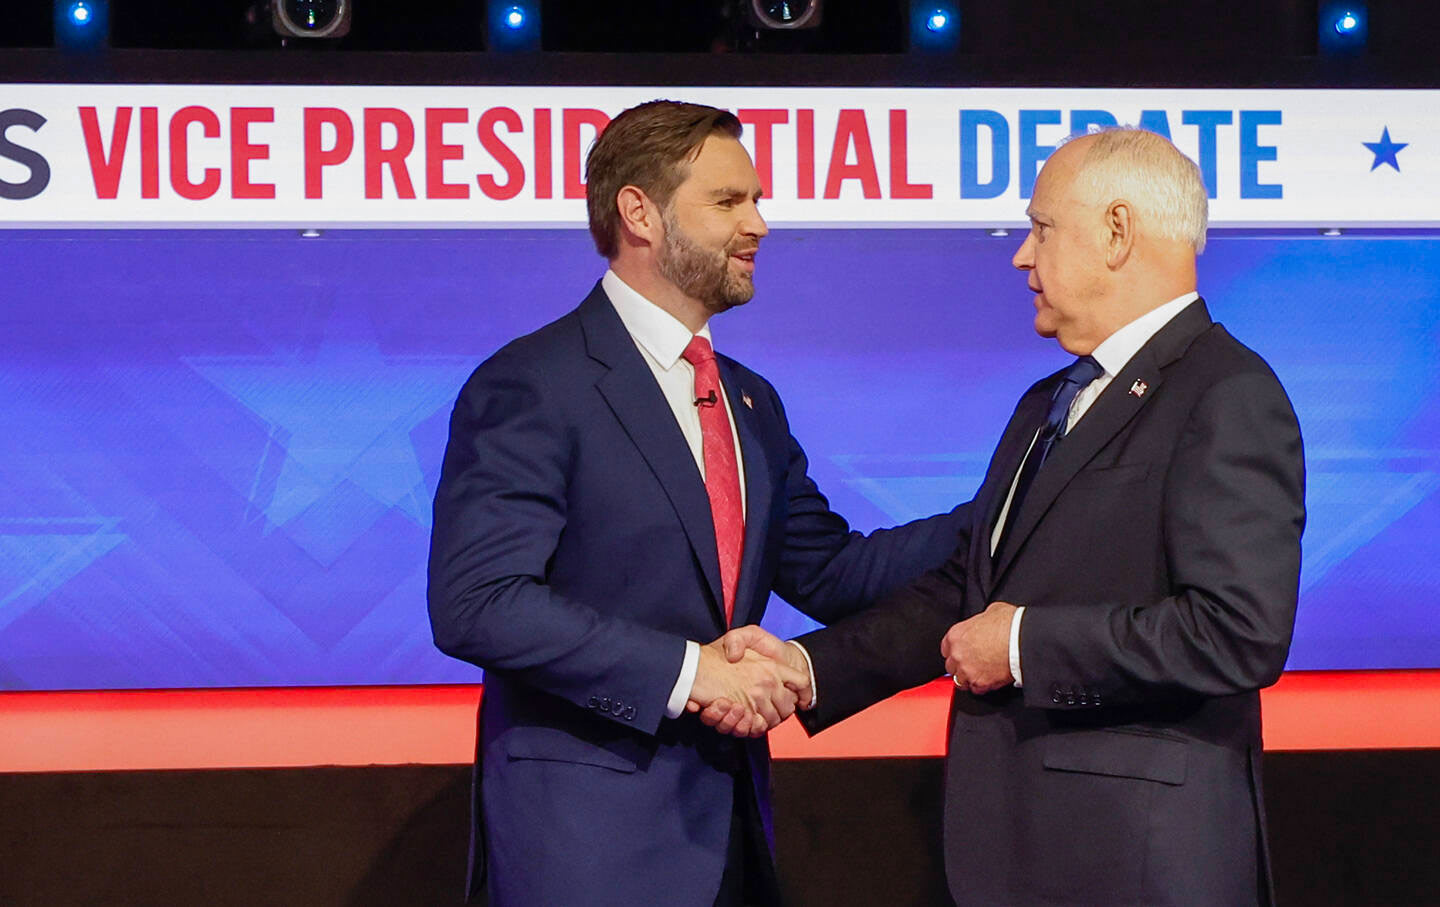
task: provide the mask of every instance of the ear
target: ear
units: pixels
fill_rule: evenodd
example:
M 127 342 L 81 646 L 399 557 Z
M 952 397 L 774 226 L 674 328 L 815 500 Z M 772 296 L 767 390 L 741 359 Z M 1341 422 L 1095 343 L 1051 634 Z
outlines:
M 656 246 L 663 238 L 663 221 L 659 209 L 643 190 L 633 185 L 626 185 L 619 190 L 616 201 L 622 232 L 635 244 Z
M 1127 200 L 1119 199 L 1112 202 L 1105 211 L 1104 220 L 1104 228 L 1107 240 L 1107 266 L 1112 270 L 1116 270 L 1123 266 L 1133 250 L 1135 238 L 1134 209 Z

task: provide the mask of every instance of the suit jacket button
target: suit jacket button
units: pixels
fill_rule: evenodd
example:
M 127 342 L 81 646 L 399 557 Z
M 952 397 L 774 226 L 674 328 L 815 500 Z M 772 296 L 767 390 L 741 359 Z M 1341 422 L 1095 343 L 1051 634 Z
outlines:
M 1101 696 L 1098 690 L 1092 696 L 1091 700 L 1091 704 L 1093 707 L 1097 707 L 1101 706 Z
M 1052 685 L 1051 692 L 1052 702 L 1058 704 L 1063 701 L 1062 689 L 1058 683 Z
M 612 704 L 612 714 L 619 716 L 624 715 L 625 707 L 621 701 L 615 700 Z
M 603 711 L 609 711 L 611 704 L 609 697 L 603 697 L 600 699 L 599 708 Z
M 598 707 L 599 702 L 598 697 L 594 696 L 590 696 L 588 702 L 588 707 L 593 709 Z
M 636 713 L 634 705 L 626 707 L 623 717 L 627 720 L 634 720 Z

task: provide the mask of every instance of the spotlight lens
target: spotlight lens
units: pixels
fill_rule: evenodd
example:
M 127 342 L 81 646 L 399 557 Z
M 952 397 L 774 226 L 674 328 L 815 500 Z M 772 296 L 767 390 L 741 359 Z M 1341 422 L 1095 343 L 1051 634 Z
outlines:
M 801 19 L 809 13 L 813 4 L 813 0 L 765 0 L 759 7 L 771 21 L 783 25 L 790 25 Z
M 927 26 L 930 31 L 937 32 L 943 30 L 949 23 L 948 17 L 943 11 L 936 11 L 930 15 L 927 22 Z
M 82 2 L 72 4 L 69 14 L 72 21 L 78 25 L 87 25 L 91 20 L 92 16 L 92 12 L 88 5 Z
M 286 16 L 293 27 L 310 32 L 319 32 L 332 26 L 341 14 L 341 0 L 279 0 L 283 5 Z
M 1347 11 L 1340 16 L 1336 21 L 1334 27 L 1338 34 L 1347 34 L 1352 32 L 1359 26 L 1359 18 L 1352 12 Z
M 525 15 L 523 10 L 518 7 L 512 7 L 506 11 L 504 18 L 505 24 L 512 29 L 517 29 L 523 26 L 525 21 Z

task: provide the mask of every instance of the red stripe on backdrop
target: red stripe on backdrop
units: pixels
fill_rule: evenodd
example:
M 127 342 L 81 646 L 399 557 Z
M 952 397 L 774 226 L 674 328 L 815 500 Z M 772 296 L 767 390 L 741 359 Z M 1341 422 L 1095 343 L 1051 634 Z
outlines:
M 0 693 L 0 772 L 86 771 L 392 764 L 450 764 L 470 762 L 474 748 L 474 709 L 482 690 L 477 686 L 382 687 Z M 1267 750 L 1440 748 L 1440 671 L 1290 673 L 1262 694 Z M 770 736 L 775 756 L 785 759 L 936 756 L 942 755 L 950 682 L 939 681 L 899 695 L 810 740 L 792 719 Z

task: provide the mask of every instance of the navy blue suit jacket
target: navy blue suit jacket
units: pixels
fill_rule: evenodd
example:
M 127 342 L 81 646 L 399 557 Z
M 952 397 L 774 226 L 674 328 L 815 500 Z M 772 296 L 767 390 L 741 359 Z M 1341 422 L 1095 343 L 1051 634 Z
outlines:
M 666 702 L 679 674 L 687 639 L 706 642 L 724 633 L 719 570 L 708 496 L 691 452 L 653 375 L 599 286 L 575 311 L 503 348 L 476 370 L 456 401 L 435 509 L 429 571 L 429 608 L 436 643 L 444 652 L 487 669 L 479 727 L 472 895 L 485 883 L 493 904 L 711 904 L 723 869 L 736 778 L 747 766 L 768 827 L 768 751 L 765 742 L 724 739 L 689 715 L 666 720 Z M 725 356 L 717 357 L 745 459 L 746 534 L 734 623 L 758 623 L 772 590 L 823 623 L 853 612 L 945 559 L 965 521 L 962 510 L 862 537 L 834 513 L 807 474 L 806 456 L 791 436 L 779 398 L 767 381 Z

